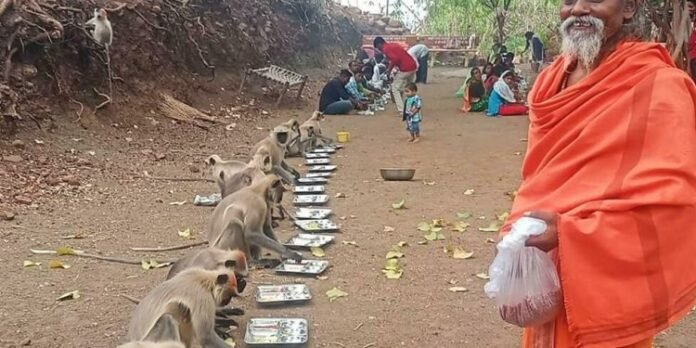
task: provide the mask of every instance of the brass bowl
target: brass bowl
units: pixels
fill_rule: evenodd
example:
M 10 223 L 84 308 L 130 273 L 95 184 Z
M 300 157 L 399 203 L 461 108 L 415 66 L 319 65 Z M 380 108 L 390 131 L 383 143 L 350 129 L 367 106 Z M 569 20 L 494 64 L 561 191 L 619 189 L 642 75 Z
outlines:
M 383 179 L 389 181 L 409 181 L 414 177 L 416 169 L 402 168 L 383 168 L 379 170 Z

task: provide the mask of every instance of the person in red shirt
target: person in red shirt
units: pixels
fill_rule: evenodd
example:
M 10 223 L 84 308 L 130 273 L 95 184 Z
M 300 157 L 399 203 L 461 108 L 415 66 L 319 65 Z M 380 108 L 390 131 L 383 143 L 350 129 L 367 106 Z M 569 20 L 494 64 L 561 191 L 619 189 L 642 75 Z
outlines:
M 386 73 L 389 77 L 394 67 L 398 67 L 399 71 L 392 84 L 392 92 L 397 109 L 401 114 L 403 111 L 404 104 L 403 101 L 403 92 L 406 85 L 415 81 L 416 73 L 418 66 L 415 58 L 407 52 L 405 48 L 395 43 L 388 43 L 381 37 L 374 38 L 374 47 L 385 55 L 389 62 Z
M 696 0 L 687 0 L 687 7 L 690 17 L 692 21 L 691 28 L 691 33 L 688 44 L 688 56 L 690 63 L 690 72 L 692 77 L 696 82 Z

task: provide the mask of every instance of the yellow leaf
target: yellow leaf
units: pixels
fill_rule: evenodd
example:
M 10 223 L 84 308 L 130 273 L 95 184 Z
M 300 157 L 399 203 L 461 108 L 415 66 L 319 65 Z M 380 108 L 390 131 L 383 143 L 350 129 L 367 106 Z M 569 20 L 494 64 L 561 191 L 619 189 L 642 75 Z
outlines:
M 509 213 L 507 212 L 505 212 L 497 216 L 497 219 L 502 222 L 506 221 L 509 216 Z
M 80 298 L 80 295 L 78 290 L 74 290 L 76 291 L 69 292 L 62 295 L 55 300 L 60 301 L 61 301 Z
M 188 228 L 183 231 L 177 231 L 178 235 L 183 238 L 187 239 L 191 237 L 191 232 L 190 228 Z
M 401 278 L 403 274 L 403 270 L 401 269 L 397 270 L 382 270 L 382 271 L 388 279 L 399 279 Z
M 65 269 L 69 269 L 71 266 L 64 263 L 58 260 L 51 260 L 49 263 L 49 268 L 54 269 L 59 269 L 57 268 Z
M 326 256 L 326 255 L 323 249 L 319 247 L 311 247 L 311 249 L 310 249 L 313 256 L 321 258 Z
M 146 270 L 162 268 L 167 266 L 171 263 L 159 263 L 155 260 L 142 260 L 141 263 L 142 268 Z
M 468 219 L 472 217 L 473 216 L 472 213 L 468 212 L 464 212 L 462 213 L 457 213 L 457 217 L 460 219 Z
M 226 340 L 224 341 L 227 346 L 234 348 L 236 347 L 236 343 L 233 338 L 229 337 L 231 338 L 224 339 Z
M 401 268 L 400 264 L 398 259 L 388 259 L 386 262 L 384 269 L 387 270 L 400 270 Z
M 400 202 L 396 203 L 394 203 L 391 205 L 393 209 L 397 210 L 404 209 L 405 209 L 405 201 L 403 198 Z
M 36 267 L 41 265 L 41 263 L 39 262 L 35 262 L 27 260 L 26 259 L 23 263 L 23 267 Z
M 389 251 L 386 255 L 385 259 L 396 259 L 404 257 L 404 254 L 398 251 Z
M 431 226 L 429 223 L 425 222 L 422 222 L 418 224 L 418 230 L 422 231 L 423 232 L 428 232 L 431 230 Z
M 434 241 L 438 239 L 438 233 L 436 232 L 432 232 L 428 234 L 423 237 L 428 241 Z
M 341 297 L 347 297 L 348 293 L 343 291 L 336 287 L 332 289 L 327 291 L 326 294 L 328 297 L 330 302 L 332 302 Z
M 343 241 L 341 242 L 345 245 L 350 245 L 356 247 L 358 247 L 358 244 L 354 241 Z
M 467 189 L 464 193 L 464 195 L 473 195 L 475 192 L 475 190 L 473 189 Z
M 465 250 L 459 248 L 455 248 L 452 256 L 455 259 L 469 259 L 473 257 L 474 253 L 474 252 L 465 251 Z
M 69 255 L 75 255 L 75 252 L 73 248 L 67 246 L 63 246 L 56 249 L 56 253 L 58 256 Z
M 465 232 L 470 225 L 469 223 L 458 221 L 460 222 L 457 222 L 453 225 L 452 230 L 458 232 Z
M 394 232 L 395 230 L 395 228 L 391 226 L 384 226 L 384 232 Z
M 432 222 L 431 226 L 434 228 L 441 228 L 445 226 L 445 221 L 442 219 L 433 219 Z
M 451 292 L 456 292 L 454 293 L 463 292 L 468 292 L 469 290 L 467 288 L 463 287 L 450 287 L 449 290 Z
M 476 277 L 480 279 L 487 280 L 488 280 L 491 278 L 487 275 L 489 274 L 483 273 L 480 273 L 476 274 Z
M 447 246 L 443 247 L 443 251 L 444 253 L 448 253 L 448 254 L 453 252 L 454 251 L 454 247 L 451 245 L 445 245 Z
M 480 226 L 479 231 L 486 232 L 498 232 L 501 227 L 499 223 L 500 222 L 495 221 L 493 222 L 491 222 L 489 226 L 484 228 L 485 227 L 481 227 Z
M 187 201 L 180 201 L 178 202 L 171 202 L 168 204 L 175 206 L 181 206 L 187 203 Z

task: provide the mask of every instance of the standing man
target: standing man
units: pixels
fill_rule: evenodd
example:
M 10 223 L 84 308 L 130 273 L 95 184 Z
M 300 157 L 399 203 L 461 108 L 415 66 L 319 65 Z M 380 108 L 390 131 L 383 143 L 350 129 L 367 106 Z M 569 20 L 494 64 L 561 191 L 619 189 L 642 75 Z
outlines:
M 586 348 L 650 348 L 655 336 L 688 314 L 696 301 L 696 224 L 696 86 L 686 73 L 676 68 L 668 52 L 660 44 L 640 42 L 636 33 L 640 0 L 568 0 L 560 4 L 562 56 L 541 72 L 529 96 L 530 120 L 528 149 L 522 168 L 522 182 L 513 205 L 511 217 L 502 233 L 509 231 L 510 223 L 524 215 L 539 218 L 547 223 L 546 233 L 528 239 L 526 245 L 551 253 L 556 262 L 563 297 L 556 317 L 547 323 L 524 331 L 523 347 Z
M 396 66 L 400 71 L 396 76 L 392 85 L 392 92 L 395 103 L 400 115 L 403 111 L 404 104 L 403 99 L 403 93 L 404 89 L 407 84 L 415 81 L 415 76 L 417 69 L 417 63 L 414 57 L 407 52 L 403 47 L 395 43 L 387 43 L 381 36 L 374 39 L 374 47 L 385 55 L 389 62 L 386 73 L 389 77 Z
M 543 65 L 545 57 L 544 51 L 544 47 L 543 43 L 538 36 L 537 36 L 531 31 L 527 31 L 525 35 L 527 41 L 526 46 L 523 53 L 527 51 L 531 46 L 531 67 L 533 72 L 538 73 L 540 69 L 541 65 Z
M 419 43 L 410 48 L 407 53 L 411 54 L 416 60 L 418 65 L 415 82 L 420 83 L 426 84 L 427 82 L 428 65 L 429 55 L 429 49 L 425 44 Z

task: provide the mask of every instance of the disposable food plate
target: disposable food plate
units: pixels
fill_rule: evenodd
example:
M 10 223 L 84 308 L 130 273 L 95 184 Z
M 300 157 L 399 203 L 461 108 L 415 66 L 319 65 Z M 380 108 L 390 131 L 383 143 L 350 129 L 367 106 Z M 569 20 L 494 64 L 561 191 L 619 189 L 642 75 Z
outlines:
M 321 185 L 311 185 L 309 186 L 297 186 L 293 187 L 293 192 L 296 194 L 320 194 L 325 192 L 325 187 Z
M 326 235 L 310 234 L 301 233 L 293 237 L 284 244 L 286 247 L 295 248 L 301 248 L 322 247 L 332 242 L 336 238 L 333 236 Z
M 336 152 L 336 149 L 334 148 L 319 148 L 312 150 L 311 153 L 325 153 L 332 154 Z
M 316 165 L 312 166 L 309 166 L 308 169 L 311 172 L 330 172 L 336 170 L 337 166 L 335 165 Z
M 257 287 L 256 296 L 256 302 L 263 304 L 278 304 L 298 302 L 307 301 L 311 300 L 312 297 L 308 286 L 304 284 L 285 284 L 283 285 L 261 285 Z
M 325 177 L 302 177 L 297 179 L 298 184 L 324 184 L 328 183 L 328 179 Z
M 330 172 L 315 172 L 311 173 L 307 173 L 305 176 L 307 178 L 328 178 L 332 176 L 332 173 Z
M 277 347 L 305 345 L 308 340 L 308 324 L 306 319 L 292 318 L 253 318 L 248 320 L 247 328 L 244 340 L 247 345 L 256 347 L 261 346 L 270 346 Z
M 298 227 L 307 232 L 334 232 L 338 230 L 339 226 L 331 220 L 325 219 L 318 220 L 295 220 L 295 223 Z
M 293 197 L 293 204 L 300 206 L 305 205 L 303 206 L 314 205 L 322 205 L 327 203 L 329 199 L 328 195 L 323 194 L 321 195 L 298 195 Z
M 330 158 L 330 154 L 328 153 L 307 153 L 303 156 L 307 159 L 313 159 L 326 158 Z
M 307 275 L 318 275 L 322 273 L 328 268 L 329 262 L 324 260 L 308 260 L 306 259 L 299 262 L 299 263 L 291 259 L 289 259 L 284 261 L 274 269 L 278 273 L 294 274 Z
M 310 219 L 314 220 L 319 219 L 324 219 L 328 217 L 332 214 L 332 210 L 327 208 L 297 208 L 295 212 L 295 217 L 298 219 Z
M 314 159 L 306 159 L 304 163 L 307 165 L 327 165 L 331 163 L 331 159 L 327 158 L 318 158 Z

